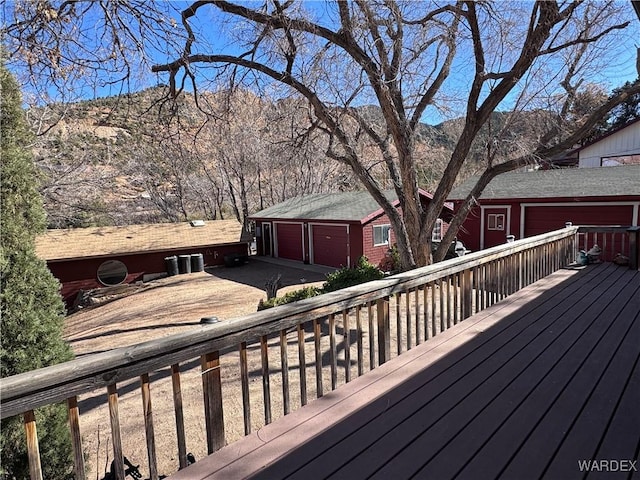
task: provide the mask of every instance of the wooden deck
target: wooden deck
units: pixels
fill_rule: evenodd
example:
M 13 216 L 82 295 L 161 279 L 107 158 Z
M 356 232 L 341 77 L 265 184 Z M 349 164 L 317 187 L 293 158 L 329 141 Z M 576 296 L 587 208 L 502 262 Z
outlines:
M 609 478 L 630 478 L 640 464 L 640 272 L 606 263 L 581 270 L 560 270 L 376 369 L 170 477 L 174 480 L 261 478 L 266 479 L 294 478 L 395 479 L 416 478 L 451 479 L 605 478 L 603 472 L 582 473 L 579 466 L 593 468 L 592 460 L 606 460 L 595 467 L 620 470 Z

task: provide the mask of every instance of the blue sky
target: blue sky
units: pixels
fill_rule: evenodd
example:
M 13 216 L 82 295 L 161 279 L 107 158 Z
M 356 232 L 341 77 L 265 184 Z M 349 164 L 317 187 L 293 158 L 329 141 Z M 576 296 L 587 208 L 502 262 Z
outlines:
M 599 66 L 589 74 L 588 81 L 601 84 L 608 90 L 637 78 L 636 63 L 636 47 L 640 45 L 640 23 L 633 13 L 631 3 L 625 0 L 623 4 L 628 4 L 630 17 L 633 21 L 629 29 L 602 53 Z M 195 29 L 199 30 L 201 40 L 196 43 L 194 50 L 209 54 L 214 50 L 237 54 L 238 48 L 227 34 L 234 31 L 220 28 L 221 18 L 213 7 L 201 11 L 193 23 Z M 149 64 L 132 62 L 139 69 L 124 90 L 135 91 L 169 81 L 167 74 L 153 74 L 150 70 L 150 63 L 162 63 L 172 60 L 176 57 L 176 50 L 171 51 L 166 45 L 159 44 L 157 48 L 148 50 Z M 107 72 L 102 72 L 99 76 L 80 76 L 68 89 L 66 99 L 88 99 L 113 95 L 123 92 L 122 85 L 109 85 Z M 464 85 L 469 76 L 471 53 L 462 51 L 452 69 L 452 75 L 449 81 L 449 86 L 453 92 Z M 327 5 L 320 1 L 307 1 L 304 6 L 321 19 L 322 23 L 332 25 L 332 19 L 327 16 Z M 209 81 L 212 69 L 197 65 L 199 89 L 216 88 Z M 184 1 L 172 1 L 165 4 L 173 13 L 173 17 L 179 26 L 179 11 L 191 2 Z M 429 123 L 439 123 L 448 115 L 433 109 L 428 111 L 423 120 Z M 452 101 L 450 116 L 456 116 L 465 110 L 462 101 L 459 109 Z M 11 1 L 3 5 L 3 16 L 8 18 L 7 13 L 12 6 Z M 92 19 L 87 17 L 83 31 L 90 32 Z M 501 108 L 508 109 L 515 99 L 511 96 Z M 53 97 L 54 91 L 49 88 L 49 92 Z M 57 94 L 54 98 L 61 99 Z

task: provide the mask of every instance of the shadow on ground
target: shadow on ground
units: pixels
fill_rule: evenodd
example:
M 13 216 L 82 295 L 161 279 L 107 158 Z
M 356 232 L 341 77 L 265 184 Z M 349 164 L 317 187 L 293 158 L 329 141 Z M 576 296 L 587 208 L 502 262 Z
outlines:
M 275 276 L 281 275 L 281 286 L 284 287 L 309 283 L 320 282 L 326 280 L 326 273 L 305 269 L 304 263 L 298 268 L 289 264 L 281 265 L 274 263 L 269 263 L 261 260 L 250 258 L 248 262 L 242 265 L 231 267 L 209 267 L 205 269 L 207 273 L 215 277 L 251 286 L 260 289 L 264 289 L 266 281 Z

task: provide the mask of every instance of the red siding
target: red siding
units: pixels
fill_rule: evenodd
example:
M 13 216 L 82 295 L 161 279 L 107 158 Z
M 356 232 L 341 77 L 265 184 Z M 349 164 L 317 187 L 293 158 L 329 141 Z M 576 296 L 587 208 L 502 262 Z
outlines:
M 348 255 L 349 257 L 349 242 L 348 227 L 345 225 L 327 225 L 315 224 L 311 226 L 313 239 L 311 239 L 313 256 L 312 263 L 322 265 L 337 267 L 349 266 Z
M 176 255 L 203 253 L 205 266 L 224 265 L 224 256 L 232 253 L 247 254 L 247 244 L 239 244 L 187 249 L 174 251 L 136 254 L 98 258 L 86 258 L 62 261 L 48 262 L 49 269 L 62 285 L 61 294 L 68 307 L 72 305 L 79 291 L 104 287 L 97 279 L 97 270 L 102 263 L 108 260 L 118 260 L 124 263 L 129 273 L 124 283 L 131 283 L 142 279 L 143 275 L 166 272 L 165 257 Z
M 575 225 L 631 225 L 633 216 L 633 205 L 609 205 L 583 206 L 578 204 L 574 206 L 531 206 L 525 207 L 525 237 L 564 228 L 566 222 L 570 221 Z
M 583 202 L 560 198 L 554 199 L 549 199 L 547 203 L 528 200 L 522 202 L 526 204 L 536 203 L 536 205 L 525 206 L 524 217 L 524 233 L 525 237 L 556 230 L 564 227 L 566 222 L 570 221 L 575 225 L 633 225 L 633 205 L 612 205 L 621 199 L 612 198 L 609 202 L 605 200 L 599 200 L 597 205 L 585 205 L 584 202 L 591 202 L 592 198 L 584 197 Z M 475 251 L 480 249 L 481 226 L 481 211 L 480 206 L 473 208 L 458 234 L 458 238 L 463 241 L 468 248 Z M 510 233 L 514 235 L 517 239 L 521 238 L 521 202 L 516 200 L 502 200 L 494 202 L 486 201 L 480 203 L 484 206 L 489 207 L 496 205 L 510 205 L 511 222 Z M 549 205 L 552 203 L 567 203 L 564 205 Z M 458 210 L 460 202 L 456 202 L 455 210 Z

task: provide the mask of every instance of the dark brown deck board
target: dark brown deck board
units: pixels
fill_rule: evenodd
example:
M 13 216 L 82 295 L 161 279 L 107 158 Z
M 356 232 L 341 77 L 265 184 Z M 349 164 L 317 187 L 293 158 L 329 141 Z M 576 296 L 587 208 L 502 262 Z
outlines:
M 560 271 L 508 298 L 339 389 L 178 473 L 175 479 L 251 478 L 350 478 L 474 478 L 583 478 L 576 460 L 605 458 L 637 460 L 640 443 L 640 415 L 637 407 L 640 397 L 640 273 L 606 264 L 576 272 Z
M 617 403 L 615 413 L 594 455 L 593 459 L 638 459 L 640 455 L 640 440 L 638 433 L 640 429 L 640 392 L 640 355 L 636 361 L 623 394 Z M 585 477 L 590 480 L 597 479 L 611 479 L 620 478 L 619 474 L 614 473 L 592 472 Z M 640 461 L 636 466 L 640 470 Z M 635 342 L 640 342 L 636 337 Z
M 565 478 L 576 473 L 577 461 L 596 459 L 597 448 L 600 440 L 592 433 L 596 431 L 604 432 L 613 416 L 617 401 L 621 398 L 638 357 L 638 345 L 640 341 L 640 322 L 637 321 L 640 309 L 640 299 L 627 305 L 615 321 L 621 323 L 620 330 L 624 329 L 623 323 L 629 323 L 629 328 L 625 331 L 610 361 L 603 369 L 601 376 L 596 379 L 594 374 L 591 380 L 594 385 L 581 410 L 577 415 L 550 463 L 543 474 L 550 478 Z M 633 452 L 629 452 L 624 458 L 619 450 L 612 459 L 634 459 Z M 578 404 L 582 399 L 574 398 L 572 400 Z M 640 294 L 636 289 L 635 296 Z M 636 429 L 636 436 L 640 431 Z M 640 401 L 636 404 L 640 406 Z
M 602 304 L 603 297 L 594 302 L 587 315 L 579 317 L 580 322 L 589 323 L 580 337 L 574 338 L 580 330 L 567 330 L 563 335 L 568 342 L 575 342 L 562 358 L 562 362 L 555 366 L 551 363 L 549 372 L 535 388 L 509 420 L 493 437 L 483 449 L 476 453 L 473 462 L 466 466 L 466 475 L 472 476 L 480 472 L 488 476 L 502 474 L 507 478 L 538 478 L 547 464 L 541 459 L 551 458 L 558 442 L 562 441 L 562 429 L 577 415 L 588 393 L 598 375 L 600 353 L 606 357 L 608 349 L 618 341 L 620 336 L 624 334 L 624 329 L 618 329 L 617 337 L 607 328 L 610 322 L 606 316 L 601 314 L 605 308 Z M 609 291 L 608 301 L 617 298 L 611 295 L 615 289 L 615 284 Z M 504 472 L 502 469 L 508 461 L 512 464 Z M 599 341 L 603 338 L 612 338 L 609 343 Z M 595 360 L 595 365 L 588 365 L 588 359 Z M 582 383 L 576 382 L 576 378 L 582 376 Z M 572 462 L 571 467 L 577 467 L 577 462 Z M 527 375 L 518 380 L 527 381 Z M 600 348 L 599 352 L 595 351 L 596 347 Z
M 521 440 L 515 436 L 523 433 L 520 421 L 513 421 L 514 412 L 520 409 L 535 389 L 542 385 L 542 393 L 528 408 L 524 408 L 525 414 L 545 408 L 544 401 L 563 386 L 577 368 L 576 361 L 570 362 L 563 361 L 568 349 L 575 347 L 586 348 L 583 342 L 576 341 L 586 332 L 587 325 L 583 321 L 585 309 L 568 308 L 571 302 L 564 301 L 546 314 L 544 320 L 553 320 L 543 331 L 538 330 L 545 324 L 537 320 L 536 310 L 523 318 L 520 325 L 530 322 L 539 335 L 515 354 L 471 395 L 458 405 L 451 414 L 439 420 L 437 424 L 427 429 L 409 446 L 377 473 L 380 479 L 394 471 L 402 478 L 408 478 L 416 473 L 419 477 L 442 478 L 451 478 L 458 474 L 463 466 L 474 457 L 479 448 L 491 439 L 497 428 L 502 427 L 508 437 L 499 443 L 499 452 Z M 504 345 L 501 351 L 494 354 L 493 358 L 499 358 L 502 351 L 510 351 L 518 347 L 518 340 L 522 341 L 528 337 L 525 330 L 521 336 Z M 495 474 L 483 469 L 473 469 L 464 476 L 468 478 L 495 478 Z M 415 468 L 418 461 L 408 461 L 421 455 L 425 458 L 423 468 Z M 463 384 L 469 383 L 467 379 L 460 379 Z M 551 375 L 557 365 L 555 378 Z M 606 332 L 606 323 L 600 329 Z

